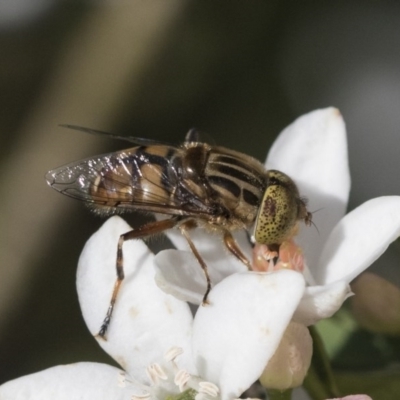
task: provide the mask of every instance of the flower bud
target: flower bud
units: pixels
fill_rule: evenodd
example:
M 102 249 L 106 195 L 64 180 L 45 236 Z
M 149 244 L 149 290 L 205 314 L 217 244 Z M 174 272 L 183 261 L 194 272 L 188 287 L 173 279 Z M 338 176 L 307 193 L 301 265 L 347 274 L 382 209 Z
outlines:
M 355 294 L 351 302 L 352 310 L 355 318 L 362 327 L 372 332 L 381 333 L 392 335 L 400 335 L 400 289 L 391 283 L 380 277 L 372 273 L 366 272 L 359 276 L 355 282 L 351 284 L 352 289 Z
M 312 350 L 312 339 L 307 328 L 302 324 L 291 322 L 288 326 L 283 336 L 279 346 L 274 355 L 270 360 L 259 379 L 262 385 L 267 388 L 272 389 L 284 390 L 296 387 L 301 385 L 308 370 L 311 362 Z

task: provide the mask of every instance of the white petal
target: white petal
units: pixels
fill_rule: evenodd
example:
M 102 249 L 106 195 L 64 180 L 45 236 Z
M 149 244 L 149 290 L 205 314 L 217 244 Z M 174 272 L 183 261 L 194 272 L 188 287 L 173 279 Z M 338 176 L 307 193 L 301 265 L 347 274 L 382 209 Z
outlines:
M 156 278 L 157 285 L 165 292 L 172 295 L 181 300 L 200 305 L 202 301 L 207 288 L 207 283 L 205 275 L 195 256 L 190 252 L 175 250 L 165 250 L 160 252 L 155 256 Z M 232 273 L 239 272 L 247 268 L 241 264 L 238 272 L 238 263 L 228 264 L 233 260 L 229 257 L 220 256 L 221 260 L 215 269 L 215 263 L 208 264 L 208 272 L 213 286 Z M 217 268 L 222 264 L 222 260 L 225 264 L 226 268 Z
M 312 325 L 322 319 L 331 317 L 342 305 L 347 298 L 352 295 L 351 289 L 347 282 L 343 281 L 340 281 L 324 286 L 315 286 L 307 287 L 299 305 L 293 317 L 293 321 L 301 323 L 307 326 Z
M 313 220 L 317 228 L 311 227 L 303 227 L 300 236 L 300 243 L 305 252 L 308 263 L 311 267 L 315 266 L 323 245 L 332 229 L 343 216 L 346 210 L 350 186 L 350 178 L 348 162 L 346 132 L 344 122 L 339 111 L 335 107 L 314 111 L 299 118 L 281 133 L 271 148 L 267 158 L 266 169 L 277 169 L 286 173 L 294 179 L 299 188 L 301 196 L 305 196 L 308 200 L 308 209 L 313 213 Z
M 194 325 L 193 350 L 199 374 L 203 378 L 220 386 L 222 399 L 236 398 L 254 382 L 260 375 L 277 348 L 281 338 L 304 291 L 304 280 L 301 274 L 293 271 L 286 271 L 282 270 L 271 273 L 260 273 L 250 272 L 231 275 L 216 286 L 211 292 L 209 297 L 210 305 L 199 307 L 195 319 Z
M 138 388 L 134 388 L 126 381 L 124 372 L 114 367 L 103 364 L 93 363 L 79 363 L 68 365 L 62 365 L 16 379 L 6 383 L 0 387 L 0 398 L 3 400 L 70 400 L 74 399 L 89 400 L 107 400 L 111 399 L 120 400 L 129 400 L 134 392 L 139 395 L 141 392 Z
M 387 196 L 369 200 L 347 215 L 339 222 L 330 235 L 321 255 L 318 272 L 315 276 L 317 282 L 326 284 L 340 280 L 350 281 L 371 265 L 374 261 L 380 257 L 387 248 L 400 234 L 400 196 Z
M 183 368 L 194 371 L 189 362 L 191 358 L 190 347 L 192 317 L 188 305 L 161 291 L 154 282 L 154 256 L 140 239 L 125 242 L 123 247 L 125 278 L 121 286 L 110 325 L 106 335 L 107 340 L 96 337 L 102 348 L 108 353 L 126 370 L 141 381 L 146 381 L 145 369 L 149 364 L 160 361 L 167 350 L 175 346 L 184 348 L 184 353 L 179 359 Z M 98 333 L 110 303 L 111 295 L 116 278 L 115 268 L 117 243 L 120 235 L 132 229 L 119 217 L 112 217 L 87 242 L 80 258 L 77 274 L 77 286 L 82 312 L 90 331 L 94 336 Z
M 193 304 L 201 304 L 206 288 L 206 279 L 203 271 L 198 264 L 193 254 L 188 252 L 175 250 L 165 250 L 158 253 L 155 258 L 156 275 L 155 278 L 157 285 L 166 293 L 170 294 L 183 301 L 187 301 Z
M 201 228 L 198 228 L 190 231 L 190 236 L 196 247 L 199 253 L 209 267 L 212 265 L 215 270 L 220 272 L 224 276 L 237 272 L 242 272 L 247 271 L 247 267 L 228 252 L 225 246 L 224 247 L 222 236 L 216 233 L 214 234 L 207 231 Z M 165 233 L 178 250 L 190 251 L 189 247 L 185 239 L 177 229 L 171 229 Z M 234 232 L 234 237 L 244 254 L 251 260 L 251 247 L 245 231 Z

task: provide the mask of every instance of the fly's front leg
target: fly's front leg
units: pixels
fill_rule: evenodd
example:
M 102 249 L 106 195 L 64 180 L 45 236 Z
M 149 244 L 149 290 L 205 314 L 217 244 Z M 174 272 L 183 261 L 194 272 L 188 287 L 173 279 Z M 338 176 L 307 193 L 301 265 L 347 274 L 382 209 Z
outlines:
M 188 221 L 188 222 L 181 225 L 179 227 L 183 236 L 184 236 L 187 241 L 189 245 L 191 250 L 199 263 L 204 272 L 207 284 L 207 286 L 205 294 L 204 293 L 202 304 L 204 305 L 209 304 L 208 300 L 207 299 L 209 293 L 211 289 L 211 280 L 208 273 L 208 269 L 206 264 L 200 255 L 197 249 L 191 239 L 188 232 L 193 226 L 191 225 L 191 221 Z
M 234 238 L 232 234 L 228 231 L 224 231 L 224 241 L 225 245 L 230 252 L 240 261 L 247 267 L 250 272 L 253 269 L 251 264 L 247 257 L 245 256 Z
M 178 222 L 178 218 L 174 218 L 158 221 L 154 221 L 132 230 L 124 234 L 119 237 L 117 249 L 116 268 L 117 278 L 112 293 L 110 304 L 103 322 L 97 335 L 104 339 L 111 320 L 112 315 L 120 288 L 121 285 L 124 278 L 123 253 L 123 246 L 124 242 L 129 240 L 143 238 L 160 233 L 175 226 Z

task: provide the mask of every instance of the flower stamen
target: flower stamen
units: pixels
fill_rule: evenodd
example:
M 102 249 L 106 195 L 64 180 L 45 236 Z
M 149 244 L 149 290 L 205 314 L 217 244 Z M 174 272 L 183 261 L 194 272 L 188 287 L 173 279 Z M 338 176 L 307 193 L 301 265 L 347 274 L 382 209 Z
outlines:
M 145 393 L 147 394 L 139 395 L 133 395 L 131 396 L 131 400 L 146 400 L 151 398 L 151 397 L 150 393 Z
M 164 357 L 167 362 L 174 361 L 175 359 L 176 358 L 183 353 L 183 349 L 179 347 L 172 347 L 165 353 Z
M 199 394 L 205 394 L 212 397 L 217 397 L 219 393 L 219 388 L 214 384 L 210 382 L 202 381 L 204 382 L 199 382 Z
M 160 365 L 156 363 L 154 363 L 147 367 L 146 371 L 149 378 L 152 382 L 152 383 L 156 385 L 158 384 L 160 380 L 164 380 L 164 381 L 168 379 L 168 376 Z
M 186 371 L 185 370 L 181 370 L 177 372 L 174 379 L 174 383 L 179 387 L 180 392 L 182 392 L 185 390 L 184 388 L 189 380 L 191 379 L 191 375 Z

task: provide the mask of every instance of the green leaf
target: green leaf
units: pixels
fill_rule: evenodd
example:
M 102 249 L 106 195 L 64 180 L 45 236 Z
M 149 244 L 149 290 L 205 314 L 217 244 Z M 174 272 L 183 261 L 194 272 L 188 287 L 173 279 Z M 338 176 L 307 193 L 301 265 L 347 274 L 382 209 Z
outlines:
M 270 400 L 291 400 L 292 390 L 292 389 L 287 390 L 283 391 L 274 389 L 268 389 L 266 390 L 267 394 L 267 399 Z
M 321 320 L 315 327 L 322 338 L 327 352 L 330 359 L 333 359 L 337 353 L 341 350 L 352 335 L 358 328 L 358 326 L 351 314 L 345 307 L 342 307 L 334 316 L 328 319 Z
M 328 356 L 321 337 L 315 327 L 308 327 L 313 340 L 313 354 L 310 368 L 303 385 L 312 399 L 318 400 L 326 398 L 339 397 L 340 393 L 336 384 Z
M 381 400 L 398 400 L 400 391 L 400 370 L 397 371 L 383 372 L 349 373 L 335 373 L 336 381 L 342 393 L 351 394 L 367 394 L 374 399 Z

